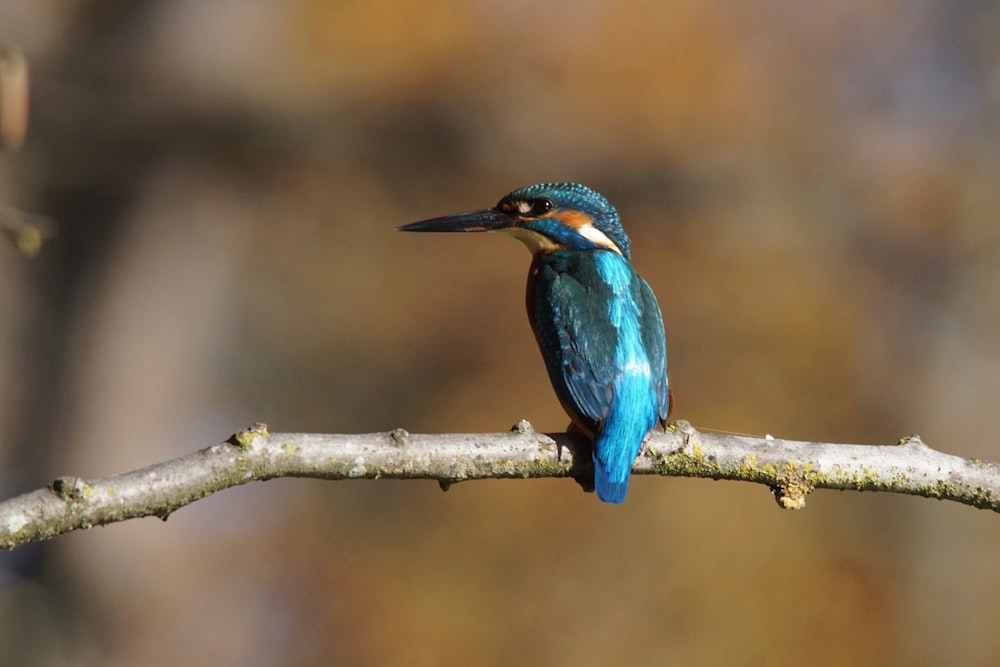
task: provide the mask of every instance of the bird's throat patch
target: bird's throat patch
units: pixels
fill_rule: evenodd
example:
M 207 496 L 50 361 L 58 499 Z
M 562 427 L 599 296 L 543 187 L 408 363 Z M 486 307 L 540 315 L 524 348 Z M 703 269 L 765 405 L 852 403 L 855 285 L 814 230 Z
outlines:
M 555 250 L 559 247 L 553 240 L 538 232 L 522 227 L 510 227 L 499 230 L 523 242 L 533 254 L 544 253 L 548 253 Z

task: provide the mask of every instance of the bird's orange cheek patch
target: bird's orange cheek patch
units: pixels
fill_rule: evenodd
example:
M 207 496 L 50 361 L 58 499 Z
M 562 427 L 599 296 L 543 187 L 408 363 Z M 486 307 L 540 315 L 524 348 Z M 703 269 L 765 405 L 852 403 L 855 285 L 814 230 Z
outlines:
M 593 216 L 574 210 L 559 210 L 543 217 L 552 218 L 573 229 L 581 236 L 598 245 L 613 251 L 621 255 L 621 251 L 615 243 L 603 232 L 593 225 Z
M 550 215 L 545 217 L 551 217 L 559 220 L 567 226 L 577 229 L 587 226 L 593 226 L 593 216 L 578 211 L 568 210 L 556 211 Z

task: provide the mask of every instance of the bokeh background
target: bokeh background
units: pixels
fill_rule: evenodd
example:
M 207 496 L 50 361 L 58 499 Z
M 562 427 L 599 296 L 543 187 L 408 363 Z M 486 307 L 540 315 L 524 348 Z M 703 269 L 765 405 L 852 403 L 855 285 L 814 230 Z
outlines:
M 260 419 L 276 431 L 499 431 L 526 417 L 542 431 L 565 427 L 522 310 L 528 253 L 505 236 L 403 236 L 392 229 L 408 221 L 490 205 L 514 187 L 547 180 L 581 180 L 615 202 L 634 241 L 634 262 L 658 294 L 666 319 L 677 416 L 701 427 L 819 441 L 889 443 L 915 431 L 936 449 L 1000 460 L 1000 4 L 968 1 L 734 2 L 585 0 L 581 2 L 236 0 L 0 0 L 0 39 L 21 46 L 32 71 L 30 127 L 23 149 L 0 154 L 0 203 L 53 220 L 59 231 L 34 259 L 0 243 L 0 493 L 11 497 L 63 474 L 103 476 L 189 453 Z M 178 511 L 166 524 L 149 519 L 81 532 L 0 555 L 0 665 L 510 665 L 709 664 L 990 665 L 1000 663 L 1000 517 L 965 506 L 883 494 L 816 492 L 803 512 L 781 512 L 762 486 L 638 477 L 626 505 L 608 508 L 567 480 L 472 482 L 442 493 L 434 483 L 280 480 L 229 490 Z

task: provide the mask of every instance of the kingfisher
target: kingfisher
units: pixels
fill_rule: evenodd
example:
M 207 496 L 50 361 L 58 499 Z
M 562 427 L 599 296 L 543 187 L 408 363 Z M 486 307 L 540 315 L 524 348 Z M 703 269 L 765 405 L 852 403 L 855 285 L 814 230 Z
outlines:
M 619 215 L 606 198 L 589 187 L 574 183 L 543 183 L 517 189 L 503 197 L 495 207 L 435 218 L 398 227 L 401 232 L 504 232 L 524 243 L 533 255 L 526 288 L 527 314 L 556 394 L 571 421 L 571 428 L 591 439 L 595 490 L 601 501 L 618 504 L 626 497 L 632 465 L 651 429 L 665 424 L 674 402 L 668 380 L 665 334 L 661 311 L 651 288 L 636 272 L 631 263 L 631 243 L 622 226 Z

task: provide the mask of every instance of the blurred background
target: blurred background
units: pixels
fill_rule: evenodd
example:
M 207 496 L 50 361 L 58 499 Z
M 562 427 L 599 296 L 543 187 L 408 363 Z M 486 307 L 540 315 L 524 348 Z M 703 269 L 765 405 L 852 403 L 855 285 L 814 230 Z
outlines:
M 819 441 L 889 443 L 916 431 L 933 447 L 965 456 L 999 460 L 1000 332 L 1000 4 L 974 2 L 610 2 L 389 1 L 0 0 L 0 41 L 19 46 L 31 73 L 30 119 L 22 148 L 8 136 L 0 160 L 0 201 L 8 221 L 28 213 L 53 235 L 33 258 L 0 238 L 0 491 L 5 498 L 43 485 L 57 475 L 104 476 L 187 454 L 261 419 L 274 431 L 501 431 L 525 417 L 540 430 L 561 431 L 567 422 L 552 392 L 522 309 L 529 254 L 510 238 L 480 235 L 418 236 L 393 233 L 404 222 L 490 205 L 515 187 L 548 180 L 584 181 L 616 203 L 634 243 L 634 263 L 657 292 L 666 321 L 677 417 L 707 428 Z M 1000 662 L 1000 517 L 955 504 L 881 494 L 816 492 L 803 512 L 782 512 L 760 486 L 643 477 L 622 507 L 604 506 L 569 480 L 475 482 L 442 493 L 435 483 L 279 480 L 225 491 L 171 515 L 76 533 L 0 555 L 0 665 L 510 665 L 709 664 L 992 665 Z

